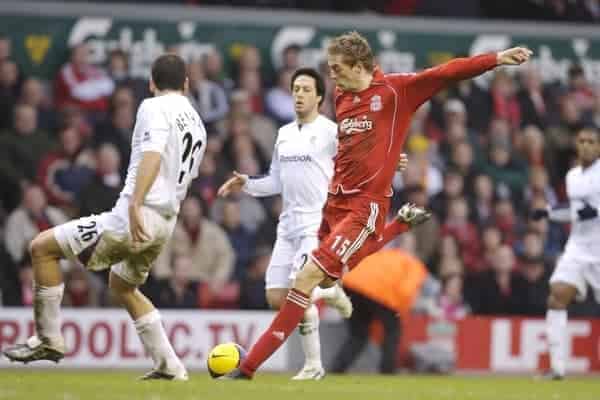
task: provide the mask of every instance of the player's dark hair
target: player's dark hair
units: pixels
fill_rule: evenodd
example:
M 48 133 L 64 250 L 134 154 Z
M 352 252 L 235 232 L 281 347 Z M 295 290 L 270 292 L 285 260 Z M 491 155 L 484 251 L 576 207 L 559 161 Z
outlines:
M 158 90 L 184 90 L 185 82 L 187 74 L 186 71 L 186 65 L 182 58 L 174 54 L 164 54 L 156 59 L 153 64 L 151 74 L 154 84 Z
M 290 90 L 293 91 L 293 87 L 296 79 L 300 76 L 308 76 L 314 79 L 315 83 L 315 88 L 317 95 L 321 97 L 321 100 L 318 102 L 320 107 L 325 98 L 325 94 L 326 92 L 324 79 L 322 77 L 315 69 L 306 67 L 297 69 L 292 76 L 290 86 Z

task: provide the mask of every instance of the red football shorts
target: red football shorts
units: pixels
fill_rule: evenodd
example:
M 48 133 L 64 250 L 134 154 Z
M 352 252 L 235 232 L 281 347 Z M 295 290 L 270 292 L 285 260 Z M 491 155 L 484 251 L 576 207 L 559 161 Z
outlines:
M 322 222 L 318 233 L 319 247 L 311 253 L 313 261 L 330 277 L 339 279 L 345 266 L 350 269 L 357 265 L 361 260 L 381 247 L 376 243 L 382 239 L 382 234 L 389 208 L 389 198 L 375 199 L 364 194 L 353 194 L 351 195 L 329 195 L 323 210 Z

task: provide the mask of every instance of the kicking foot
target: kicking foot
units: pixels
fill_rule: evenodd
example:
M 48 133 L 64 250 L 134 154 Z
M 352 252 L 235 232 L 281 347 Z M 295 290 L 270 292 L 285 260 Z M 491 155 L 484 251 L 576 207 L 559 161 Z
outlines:
M 253 378 L 252 377 L 245 374 L 238 368 L 236 368 L 230 372 L 216 379 L 223 380 L 250 380 Z
M 334 294 L 330 297 L 324 297 L 325 303 L 337 309 L 342 316 L 342 317 L 347 319 L 351 316 L 353 311 L 353 307 L 350 299 L 340 285 L 336 284 L 333 289 Z
M 183 381 L 187 381 L 188 377 L 187 372 L 185 372 L 178 374 L 174 374 L 157 370 L 152 370 L 140 377 L 139 380 L 164 380 Z
M 396 218 L 401 222 L 408 224 L 411 228 L 423 223 L 431 217 L 431 213 L 424 209 L 415 205 L 410 203 L 406 203 L 398 210 Z
M 23 344 L 18 344 L 4 350 L 3 353 L 9 360 L 14 361 L 21 362 L 25 364 L 35 361 L 46 360 L 53 361 L 57 364 L 64 356 L 64 348 L 51 346 L 43 342 L 36 336 L 32 336 Z
M 293 377 L 290 379 L 295 380 L 320 380 L 324 378 L 326 374 L 324 369 L 321 367 L 312 367 L 304 366 L 304 368 L 300 371 Z

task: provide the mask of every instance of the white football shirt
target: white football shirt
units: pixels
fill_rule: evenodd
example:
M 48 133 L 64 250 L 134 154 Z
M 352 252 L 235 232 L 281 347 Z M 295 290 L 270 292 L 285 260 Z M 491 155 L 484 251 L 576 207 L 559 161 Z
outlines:
M 320 114 L 315 120 L 307 124 L 300 125 L 295 121 L 283 126 L 279 130 L 268 175 L 261 177 L 251 177 L 244 186 L 243 190 L 247 193 L 254 196 L 269 196 L 277 194 L 282 194 L 283 207 L 278 226 L 278 234 L 287 237 L 307 235 L 316 235 L 321 222 L 322 214 L 322 209 L 327 197 L 328 186 L 333 174 L 334 163 L 333 159 L 337 150 L 337 124 Z
M 600 209 L 600 160 L 596 160 L 593 164 L 584 169 L 580 166 L 574 167 L 567 173 L 566 180 L 566 188 L 570 206 L 571 222 L 571 231 L 566 246 L 565 250 L 581 258 L 594 259 L 596 262 L 600 257 L 600 218 L 595 218 L 582 221 L 579 217 L 577 211 L 585 207 L 585 203 L 596 209 Z
M 179 211 L 181 202 L 185 197 L 190 183 L 198 174 L 198 169 L 206 148 L 206 132 L 203 124 L 199 116 L 185 96 L 174 93 L 170 93 L 144 100 L 139 107 L 132 137 L 131 154 L 125 185 L 121 193 L 122 196 L 133 196 L 138 168 L 143 152 L 152 151 L 161 153 L 161 163 L 159 172 L 144 201 L 144 205 L 152 208 L 167 216 L 176 215 Z

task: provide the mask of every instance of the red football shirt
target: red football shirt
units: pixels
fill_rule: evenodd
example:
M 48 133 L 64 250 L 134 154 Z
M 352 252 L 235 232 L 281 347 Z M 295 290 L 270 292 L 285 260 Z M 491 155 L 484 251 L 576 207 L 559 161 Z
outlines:
M 396 169 L 410 120 L 416 109 L 440 90 L 457 81 L 474 77 L 497 66 L 497 54 L 486 54 L 474 57 L 455 59 L 449 62 L 416 74 L 384 74 L 376 67 L 370 87 L 360 92 L 345 92 L 337 89 L 335 97 L 336 117 L 338 124 L 338 150 L 335 159 L 334 175 L 329 190 L 331 194 L 364 192 L 379 197 L 391 195 L 391 182 Z

